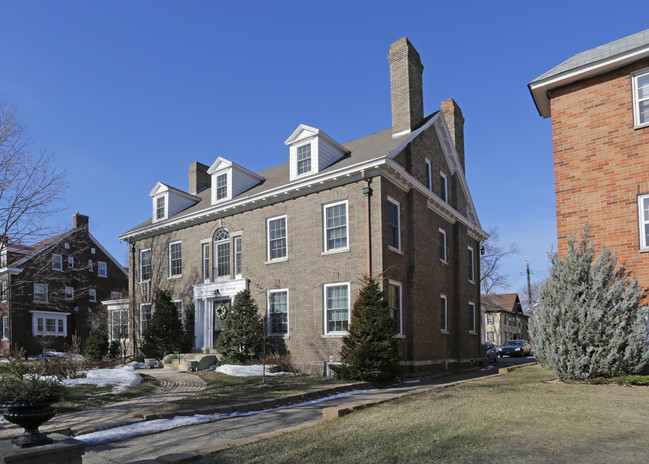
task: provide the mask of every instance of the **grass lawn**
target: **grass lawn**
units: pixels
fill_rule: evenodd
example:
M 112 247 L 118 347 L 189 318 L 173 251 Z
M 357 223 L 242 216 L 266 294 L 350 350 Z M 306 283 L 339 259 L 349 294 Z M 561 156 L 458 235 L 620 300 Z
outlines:
M 646 463 L 649 438 L 649 387 L 608 385 L 566 384 L 553 381 L 554 375 L 538 366 L 517 369 L 505 375 L 471 382 L 455 387 L 437 390 L 379 405 L 330 421 L 248 445 L 229 449 L 204 459 L 202 463 L 477 463 Z
M 138 414 L 193 409 L 204 407 L 225 405 L 248 402 L 308 392 L 309 391 L 338 385 L 342 385 L 346 383 L 327 378 L 318 378 L 303 376 L 266 376 L 266 382 L 262 384 L 262 377 L 236 377 L 210 371 L 202 371 L 197 374 L 206 381 L 208 386 L 205 390 L 191 396 L 169 403 L 139 411 Z

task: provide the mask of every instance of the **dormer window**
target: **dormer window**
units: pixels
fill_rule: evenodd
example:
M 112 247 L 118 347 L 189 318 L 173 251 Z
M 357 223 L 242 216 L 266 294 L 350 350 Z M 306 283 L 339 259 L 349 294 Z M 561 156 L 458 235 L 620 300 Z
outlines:
M 264 178 L 222 157 L 218 157 L 206 173 L 211 176 L 211 203 L 214 204 L 234 199 L 234 198 L 262 182 Z
M 297 148 L 297 172 L 298 176 L 304 174 L 311 172 L 311 143 L 298 147 Z
M 201 200 L 197 197 L 165 184 L 158 182 L 149 194 L 152 198 L 152 219 L 153 223 L 165 220 L 192 206 Z
M 216 178 L 216 194 L 217 200 L 227 199 L 227 172 L 226 174 L 218 175 Z
M 165 198 L 163 195 L 162 197 L 158 197 L 156 200 L 156 218 L 157 220 L 164 219 L 166 215 L 165 214 L 165 209 L 166 211 L 165 204 Z

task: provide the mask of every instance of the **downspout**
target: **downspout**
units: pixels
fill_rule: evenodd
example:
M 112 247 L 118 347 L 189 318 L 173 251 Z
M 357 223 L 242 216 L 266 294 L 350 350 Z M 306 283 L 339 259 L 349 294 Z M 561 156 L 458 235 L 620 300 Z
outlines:
M 138 355 L 138 345 L 136 336 L 135 311 L 135 243 L 128 239 L 128 244 L 130 245 L 129 256 L 129 312 L 131 319 L 131 336 L 134 357 Z
M 367 182 L 367 186 L 363 187 L 362 191 L 366 198 L 366 245 L 367 255 L 366 272 L 368 277 L 372 278 L 372 257 L 371 234 L 371 203 L 372 189 L 370 185 L 373 179 L 366 177 L 364 170 L 361 170 L 361 178 Z

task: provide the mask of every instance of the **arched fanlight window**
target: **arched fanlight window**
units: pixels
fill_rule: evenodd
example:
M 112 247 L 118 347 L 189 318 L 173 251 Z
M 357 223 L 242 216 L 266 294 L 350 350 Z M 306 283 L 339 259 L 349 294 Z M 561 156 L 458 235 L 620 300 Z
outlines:
M 230 236 L 227 229 L 222 228 L 217 231 L 214 236 L 214 275 L 216 279 L 230 278 Z

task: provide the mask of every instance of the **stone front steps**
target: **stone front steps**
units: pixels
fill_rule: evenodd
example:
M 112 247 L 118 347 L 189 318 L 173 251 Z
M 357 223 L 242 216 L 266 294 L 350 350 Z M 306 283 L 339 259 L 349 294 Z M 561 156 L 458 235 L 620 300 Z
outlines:
M 196 370 L 203 370 L 215 365 L 217 361 L 217 355 L 213 353 L 182 353 L 178 355 L 174 354 L 165 356 L 162 361 L 164 368 L 171 369 L 175 369 L 181 371 L 191 371 L 187 363 L 192 361 L 197 362 Z

